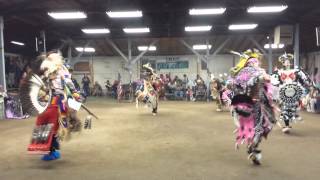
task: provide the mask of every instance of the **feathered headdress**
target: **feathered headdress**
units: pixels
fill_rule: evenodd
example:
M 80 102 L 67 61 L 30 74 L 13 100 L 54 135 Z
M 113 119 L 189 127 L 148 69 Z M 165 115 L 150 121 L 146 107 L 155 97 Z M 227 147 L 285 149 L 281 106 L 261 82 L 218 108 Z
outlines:
M 235 76 L 240 70 L 246 66 L 250 59 L 255 58 L 255 59 L 259 59 L 262 55 L 257 49 L 249 49 L 241 53 L 233 51 L 230 51 L 230 53 L 240 56 L 240 59 L 238 64 L 230 70 L 231 75 Z
M 144 63 L 143 68 L 152 73 L 154 73 L 154 71 L 150 63 L 146 63 L 148 64 L 145 64 Z
M 288 54 L 286 53 L 282 55 L 278 58 L 279 62 L 283 63 L 282 64 L 287 60 L 292 61 L 294 59 L 294 55 L 292 54 Z
M 50 85 L 48 80 L 50 75 L 58 71 L 60 67 L 64 68 L 63 63 L 63 58 L 59 52 L 50 52 L 50 53 L 39 56 L 37 64 L 41 64 L 34 71 L 34 72 L 28 75 L 24 80 L 20 87 L 20 97 L 22 105 L 24 111 L 33 114 L 40 114 L 44 112 L 48 107 L 51 102 L 52 96 L 52 92 L 50 88 Z

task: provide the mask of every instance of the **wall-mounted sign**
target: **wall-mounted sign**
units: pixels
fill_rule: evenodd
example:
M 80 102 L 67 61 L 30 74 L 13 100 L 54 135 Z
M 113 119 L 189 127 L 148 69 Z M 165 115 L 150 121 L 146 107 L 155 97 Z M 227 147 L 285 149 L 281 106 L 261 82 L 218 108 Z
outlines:
M 180 59 L 180 57 L 166 57 L 165 60 L 168 61 L 172 62 L 173 61 L 179 61 Z
M 157 70 L 166 69 L 188 69 L 189 67 L 189 62 L 187 61 L 175 61 L 171 62 L 160 62 L 156 64 L 157 68 Z

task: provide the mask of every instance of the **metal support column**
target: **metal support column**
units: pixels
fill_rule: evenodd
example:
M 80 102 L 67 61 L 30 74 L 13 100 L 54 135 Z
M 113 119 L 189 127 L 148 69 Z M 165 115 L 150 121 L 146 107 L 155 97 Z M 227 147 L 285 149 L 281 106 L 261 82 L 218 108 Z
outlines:
M 209 68 L 209 60 L 210 52 L 209 45 L 209 41 L 210 40 L 206 39 L 206 47 L 207 45 L 206 53 L 206 59 L 205 57 L 206 61 L 206 68 L 208 76 L 209 76 L 210 71 Z
M 268 51 L 268 72 L 270 75 L 273 71 L 273 67 L 272 56 L 272 46 L 271 48 L 272 43 L 270 37 L 268 37 L 269 48 Z
M 41 34 L 41 36 L 43 40 L 43 53 L 47 54 L 45 53 L 47 53 L 46 46 L 46 34 L 44 30 L 40 32 Z
M 4 37 L 3 33 L 4 27 L 4 21 L 2 16 L 0 16 L 0 86 L 1 84 L 5 93 L 6 91 L 6 87 L 5 70 L 5 65 L 4 48 Z M 4 101 L 3 97 L 0 97 L 0 119 L 4 119 Z
M 128 62 L 129 60 L 128 65 L 129 77 L 130 85 L 132 81 L 132 64 L 133 66 L 132 61 L 132 53 L 131 44 L 132 46 L 131 41 L 131 39 L 128 39 Z
M 71 44 L 69 44 L 68 49 L 68 63 L 70 63 L 72 59 L 72 49 Z
M 299 24 L 297 24 L 295 25 L 294 38 L 294 65 L 295 67 L 299 67 L 300 66 L 299 62 L 300 64 L 299 60 L 300 56 L 300 28 Z
M 207 78 L 207 84 L 206 82 L 207 90 L 207 102 L 209 102 L 210 94 L 209 96 L 210 88 L 210 77 L 209 62 L 210 51 L 209 46 L 209 41 L 210 40 L 206 39 L 206 48 L 207 46 L 206 51 L 206 62 Z

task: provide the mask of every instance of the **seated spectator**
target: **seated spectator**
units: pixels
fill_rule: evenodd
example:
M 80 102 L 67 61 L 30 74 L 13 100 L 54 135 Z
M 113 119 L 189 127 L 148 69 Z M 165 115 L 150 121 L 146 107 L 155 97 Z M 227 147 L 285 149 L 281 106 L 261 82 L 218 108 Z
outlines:
M 186 100 L 189 101 L 187 100 L 191 101 L 195 101 L 194 94 L 194 93 L 191 87 L 189 86 L 188 85 L 186 92 Z
M 182 80 L 177 77 L 179 76 L 175 76 L 174 80 L 175 86 L 176 88 L 174 94 L 175 92 L 175 97 L 181 99 L 182 99 L 184 95 L 183 91 Z
M 117 91 L 119 83 L 119 81 L 115 80 L 113 83 L 112 88 L 111 86 L 112 91 L 111 96 L 116 99 L 117 99 Z
M 199 74 L 197 74 L 195 81 L 195 83 L 197 86 L 202 85 L 204 85 L 204 80 L 201 78 Z
M 174 93 L 174 92 L 176 89 L 176 85 L 174 81 L 170 81 L 167 86 L 167 91 L 170 93 Z
M 320 109 L 320 107 L 318 107 L 319 102 L 317 101 L 320 101 L 320 98 L 319 89 L 315 88 L 316 87 L 311 87 L 310 92 L 306 97 L 305 100 L 306 98 L 306 110 L 309 112 L 318 112 Z
M 92 95 L 95 96 L 103 96 L 102 88 L 100 84 L 96 81 L 94 84 L 93 89 L 93 91 Z

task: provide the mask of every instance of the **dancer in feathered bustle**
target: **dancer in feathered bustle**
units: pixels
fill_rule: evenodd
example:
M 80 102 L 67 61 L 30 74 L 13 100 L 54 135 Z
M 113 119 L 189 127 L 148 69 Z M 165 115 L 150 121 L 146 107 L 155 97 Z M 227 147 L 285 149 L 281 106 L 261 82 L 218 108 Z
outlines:
M 257 50 L 248 50 L 242 54 L 237 53 L 241 58 L 237 66 L 231 69 L 232 79 L 232 87 L 234 95 L 231 102 L 235 123 L 237 127 L 236 131 L 237 135 L 236 140 L 236 148 L 238 148 L 239 144 L 246 143 L 247 145 L 248 159 L 252 161 L 254 164 L 259 165 L 262 157 L 261 152 L 258 147 L 263 137 L 267 137 L 273 126 L 276 121 L 274 115 L 274 114 L 271 96 L 271 91 L 269 83 L 270 78 L 264 69 L 260 68 L 259 62 L 260 54 Z
M 279 102 L 281 114 L 280 112 L 280 121 L 285 122 L 282 130 L 284 133 L 289 133 L 292 128 L 290 124 L 291 122 L 297 120 L 302 120 L 298 112 L 298 111 L 302 97 L 307 89 L 313 84 L 307 73 L 302 70 L 298 68 L 292 68 L 291 62 L 294 58 L 292 54 L 285 54 L 279 57 L 279 61 L 283 64 L 283 68 L 275 71 L 272 75 L 272 81 L 271 79 L 272 84 L 278 88 Z
M 136 91 L 136 106 L 138 109 L 139 101 L 145 102 L 144 103 L 146 104 L 153 109 L 152 110 L 153 115 L 156 115 L 158 111 L 158 94 L 155 87 L 154 83 L 155 83 L 157 76 L 152 68 L 150 63 L 146 63 L 148 64 L 143 65 L 144 73 L 144 79 L 143 86 L 139 87 L 141 88 Z
M 66 67 L 63 63 L 63 57 L 57 53 L 51 53 L 42 57 L 39 60 L 41 65 L 39 69 L 28 75 L 20 87 L 20 94 L 23 107 L 27 112 L 32 112 L 38 115 L 36 121 L 36 126 L 33 131 L 31 143 L 28 147 L 28 152 L 31 154 L 43 154 L 42 160 L 48 161 L 58 159 L 60 158 L 60 152 L 58 151 L 60 148 L 59 141 L 69 135 L 70 131 L 79 131 L 81 128 L 81 123 L 79 119 L 76 115 L 76 111 L 81 107 L 81 103 L 79 103 L 75 100 L 80 100 L 80 96 L 75 88 L 71 79 L 71 75 Z

